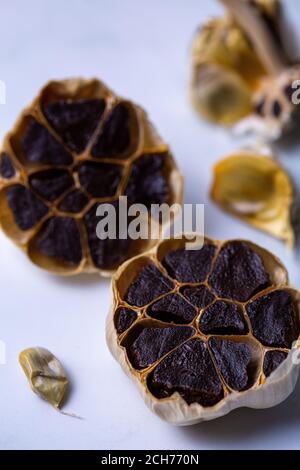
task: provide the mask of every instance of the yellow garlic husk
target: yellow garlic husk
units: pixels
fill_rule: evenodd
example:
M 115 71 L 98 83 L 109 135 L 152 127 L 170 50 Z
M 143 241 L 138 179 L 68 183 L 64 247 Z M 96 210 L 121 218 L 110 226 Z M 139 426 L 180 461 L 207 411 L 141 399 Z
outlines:
M 267 15 L 271 16 L 276 17 L 279 15 L 281 7 L 281 3 L 280 0 L 256 0 L 257 5 L 261 7 L 265 12 Z
M 262 78 L 267 75 L 266 71 L 250 43 L 241 29 L 229 15 L 211 20 L 198 30 L 193 41 L 192 52 L 192 60 L 191 101 L 196 110 L 205 118 L 212 122 L 225 126 L 231 126 L 252 113 L 254 109 L 253 102 L 253 94 L 259 89 Z M 278 2 L 274 0 L 255 0 L 261 9 L 275 24 L 279 15 Z
M 251 94 L 245 83 L 240 78 L 237 74 L 216 64 L 202 64 L 195 68 L 192 89 L 192 101 L 196 110 L 206 119 L 212 122 L 225 126 L 230 126 L 249 115 L 252 110 Z
M 220 160 L 215 166 L 211 193 L 212 200 L 224 210 L 253 226 L 287 243 L 289 247 L 293 247 L 295 242 L 294 228 L 291 219 L 291 214 L 295 199 L 295 191 L 291 180 L 288 174 L 277 161 L 267 156 L 251 151 L 241 150 Z

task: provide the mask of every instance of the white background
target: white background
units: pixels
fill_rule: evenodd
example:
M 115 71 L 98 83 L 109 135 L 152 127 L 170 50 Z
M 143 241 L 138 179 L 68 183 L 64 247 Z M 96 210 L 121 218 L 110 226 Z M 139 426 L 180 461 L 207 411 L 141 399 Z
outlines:
M 95 276 L 80 276 L 75 279 L 61 279 L 50 275 L 33 266 L 14 245 L 1 234 L 0 239 L 0 339 L 6 342 L 8 363 L 0 368 L 0 448 L 5 449 L 234 449 L 255 448 L 259 449 L 300 448 L 300 385 L 286 402 L 274 409 L 257 411 L 244 409 L 236 411 L 221 419 L 190 428 L 175 428 L 163 422 L 147 409 L 134 386 L 124 374 L 107 350 L 104 331 L 105 319 L 110 303 L 110 282 Z M 76 76 L 98 76 L 119 93 L 143 105 L 172 149 L 185 176 L 186 186 L 185 202 L 205 203 L 206 234 L 216 238 L 248 238 L 271 250 L 283 259 L 289 270 L 292 284 L 300 288 L 299 252 L 289 253 L 281 243 L 248 227 L 224 214 L 209 201 L 208 192 L 214 162 L 240 144 L 227 133 L 200 120 L 191 109 L 187 97 L 191 38 L 197 26 L 209 16 L 221 12 L 221 7 L 213 0 L 11 0 L 1 4 L 0 52 L 1 78 L 7 85 L 7 104 L 0 106 L 0 137 L 12 126 L 20 110 L 34 97 L 38 90 L 48 79 Z M 74 386 L 65 410 L 81 414 L 85 419 L 81 421 L 60 415 L 31 392 L 18 362 L 18 354 L 24 348 L 38 345 L 47 347 L 63 361 Z M 290 142 L 277 149 L 283 162 L 300 186 L 300 147 Z M 295 0 L 285 0 L 290 18 L 299 30 L 300 2 Z

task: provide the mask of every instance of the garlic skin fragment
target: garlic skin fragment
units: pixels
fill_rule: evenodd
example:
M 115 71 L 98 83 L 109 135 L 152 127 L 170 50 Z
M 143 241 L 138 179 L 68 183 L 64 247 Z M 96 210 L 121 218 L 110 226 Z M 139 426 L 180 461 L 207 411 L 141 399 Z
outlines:
M 47 349 L 39 347 L 29 348 L 21 352 L 19 356 L 19 362 L 29 382 L 31 389 L 39 396 L 48 402 L 57 409 L 61 408 L 69 386 L 69 382 L 63 367 L 59 360 Z
M 224 126 L 231 126 L 246 116 L 248 116 L 252 109 L 251 94 L 248 88 L 242 79 L 233 71 L 224 69 L 217 64 L 201 64 L 195 68 L 193 79 L 191 98 L 195 109 L 208 120 Z
M 219 161 L 214 168 L 214 175 L 210 193 L 212 200 L 224 210 L 253 226 L 266 232 L 273 236 L 286 242 L 292 248 L 296 239 L 291 219 L 291 213 L 295 198 L 295 193 L 290 177 L 282 167 L 272 158 L 249 151 L 242 150 Z

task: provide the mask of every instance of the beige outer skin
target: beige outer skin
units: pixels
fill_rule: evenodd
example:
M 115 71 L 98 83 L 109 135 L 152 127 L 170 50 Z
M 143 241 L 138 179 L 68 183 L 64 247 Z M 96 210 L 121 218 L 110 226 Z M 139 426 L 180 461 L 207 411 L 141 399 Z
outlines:
M 172 194 L 171 199 L 171 204 L 182 204 L 183 198 L 183 177 L 177 167 L 174 159 L 167 144 L 165 144 L 153 125 L 149 120 L 146 112 L 138 105 L 124 98 L 118 96 L 104 84 L 96 78 L 88 80 L 80 78 L 74 78 L 58 81 L 49 81 L 41 90 L 37 96 L 30 105 L 23 110 L 13 128 L 10 132 L 6 134 L 2 148 L 2 151 L 8 151 L 12 157 L 17 171 L 16 176 L 5 182 L 0 180 L 0 191 L 7 186 L 24 181 L 23 176 L 26 171 L 18 161 L 10 143 L 10 139 L 15 135 L 24 117 L 30 114 L 35 115 L 40 106 L 40 102 L 44 92 L 50 85 L 59 87 L 66 91 L 68 95 L 75 96 L 79 93 L 81 88 L 85 86 L 91 86 L 95 81 L 102 91 L 100 95 L 106 97 L 108 104 L 121 100 L 129 103 L 134 107 L 139 125 L 139 133 L 138 144 L 135 152 L 130 156 L 130 160 L 143 153 L 154 151 L 169 151 L 170 157 L 170 163 L 169 182 Z M 89 252 L 86 248 L 87 244 L 86 235 L 83 237 L 81 232 L 83 255 L 81 263 L 75 269 L 63 269 L 54 265 L 46 266 L 33 260 L 29 247 L 30 246 L 29 239 L 33 238 L 37 231 L 37 227 L 40 227 L 52 215 L 51 210 L 34 228 L 24 233 L 24 240 L 17 240 L 4 227 L 0 217 L 0 227 L 5 234 L 18 246 L 22 249 L 32 262 L 38 266 L 54 274 L 64 276 L 70 276 L 77 275 L 81 273 L 97 273 L 104 277 L 109 278 L 114 274 L 115 270 L 105 270 L 95 267 L 90 256 Z M 154 244 L 153 242 L 151 247 L 149 244 L 140 250 L 141 253 L 150 249 Z
M 125 348 L 119 345 L 118 338 L 114 325 L 114 314 L 116 306 L 115 287 L 115 282 L 132 261 L 142 256 L 138 256 L 120 266 L 112 280 L 112 287 L 113 302 L 106 321 L 106 339 L 109 350 L 125 372 L 136 384 L 144 401 L 150 410 L 164 420 L 173 425 L 180 426 L 194 425 L 205 421 L 209 421 L 223 416 L 235 409 L 243 407 L 258 409 L 270 408 L 283 402 L 294 390 L 299 374 L 299 366 L 300 344 L 299 340 L 286 359 L 261 385 L 257 383 L 250 389 L 243 392 L 232 392 L 213 407 L 204 407 L 197 403 L 187 404 L 177 391 L 171 397 L 164 399 L 158 399 L 152 395 L 139 379 L 138 374 L 134 372 L 127 358 Z M 283 288 L 289 288 L 294 294 L 300 313 L 300 293 L 288 286 L 287 272 L 280 261 L 272 255 L 274 259 L 279 265 L 274 277 L 280 282 Z M 157 247 L 142 255 L 148 256 L 156 252 Z

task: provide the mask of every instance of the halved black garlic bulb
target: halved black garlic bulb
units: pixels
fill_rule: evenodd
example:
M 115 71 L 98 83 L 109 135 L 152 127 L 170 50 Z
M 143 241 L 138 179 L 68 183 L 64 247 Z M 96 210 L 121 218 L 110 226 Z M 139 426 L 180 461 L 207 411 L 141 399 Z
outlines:
M 103 275 L 111 275 L 123 261 L 148 249 L 154 242 L 149 240 L 135 241 L 119 237 L 103 239 L 96 236 L 96 227 L 101 218 L 96 216 L 96 210 L 101 204 L 110 203 L 118 210 L 119 196 L 127 196 L 128 204 L 141 203 L 148 208 L 153 204 L 182 202 L 182 179 L 167 145 L 162 141 L 148 120 L 145 112 L 137 105 L 116 95 L 98 80 L 71 79 L 63 81 L 53 81 L 45 86 L 30 106 L 23 111 L 15 127 L 6 137 L 0 157 L 0 223 L 4 232 L 23 249 L 35 264 L 47 270 L 60 274 L 70 275 L 82 272 L 99 272 Z
M 234 240 L 221 242 L 206 238 L 203 245 L 198 244 L 198 249 L 188 249 L 184 238 L 164 240 L 154 249 L 123 264 L 113 277 L 113 302 L 107 322 L 107 341 L 112 354 L 138 386 L 146 403 L 153 412 L 172 424 L 187 425 L 219 417 L 238 407 L 264 408 L 273 406 L 284 400 L 293 391 L 298 375 L 297 361 L 293 363 L 294 343 L 299 337 L 300 296 L 298 292 L 289 286 L 287 272 L 279 260 L 267 251 L 248 241 Z

